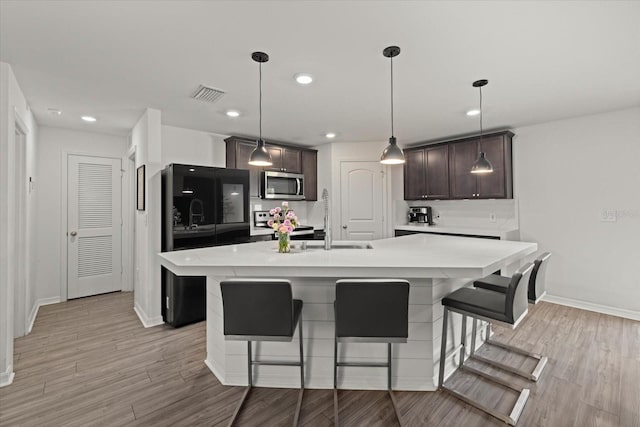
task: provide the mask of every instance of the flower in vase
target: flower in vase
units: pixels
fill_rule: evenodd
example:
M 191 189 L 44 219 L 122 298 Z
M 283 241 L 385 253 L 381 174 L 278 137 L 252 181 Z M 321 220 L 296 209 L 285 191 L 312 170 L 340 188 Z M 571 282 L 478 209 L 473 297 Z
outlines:
M 268 225 L 275 231 L 282 234 L 290 234 L 298 225 L 297 221 L 297 217 L 294 211 L 290 209 L 287 202 L 283 202 L 282 207 L 277 207 L 270 210 L 270 214 L 273 216 L 273 220 L 269 220 Z

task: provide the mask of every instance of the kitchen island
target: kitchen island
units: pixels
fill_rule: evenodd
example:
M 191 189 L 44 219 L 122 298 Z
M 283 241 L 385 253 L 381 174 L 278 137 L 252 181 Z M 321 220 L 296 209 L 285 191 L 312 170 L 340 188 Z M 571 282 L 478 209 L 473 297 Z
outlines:
M 293 297 L 304 300 L 303 312 L 306 383 L 307 388 L 332 388 L 333 374 L 333 351 L 334 339 L 333 306 L 336 280 L 343 278 L 403 278 L 410 282 L 408 343 L 393 345 L 394 370 L 393 387 L 399 390 L 435 390 L 437 386 L 443 309 L 440 302 L 443 297 L 473 280 L 506 268 L 513 270 L 538 249 L 536 243 L 501 241 L 423 234 L 371 241 L 369 245 L 359 242 L 328 251 L 323 250 L 320 242 L 308 242 L 307 249 L 303 250 L 301 242 L 295 242 L 290 254 L 277 253 L 277 242 L 264 242 L 161 253 L 161 264 L 179 276 L 207 276 L 207 365 L 221 382 L 228 385 L 246 385 L 246 343 L 236 341 L 225 341 L 223 333 L 223 310 L 219 284 L 223 279 L 236 277 L 285 278 L 292 281 Z M 386 389 L 386 370 L 372 368 L 346 367 L 338 387 L 358 389 Z M 299 388 L 299 370 L 280 366 L 261 366 L 254 371 L 256 386 Z M 351 361 L 382 362 L 386 360 L 386 344 L 351 343 L 340 346 L 339 357 Z M 256 343 L 254 359 L 296 360 L 298 356 L 297 334 L 291 343 Z M 455 352 L 448 351 L 446 376 L 455 369 Z M 453 316 L 453 327 L 459 330 L 461 321 L 459 316 Z M 456 341 L 449 339 L 451 350 L 459 344 L 459 332 Z

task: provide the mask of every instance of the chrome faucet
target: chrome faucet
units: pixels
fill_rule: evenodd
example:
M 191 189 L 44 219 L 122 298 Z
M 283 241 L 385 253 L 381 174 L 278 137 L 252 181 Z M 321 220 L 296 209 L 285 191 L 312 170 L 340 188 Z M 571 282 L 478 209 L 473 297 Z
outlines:
M 329 210 L 329 198 L 328 191 L 325 187 L 322 193 L 322 197 L 324 204 L 324 230 L 325 234 L 324 239 L 324 250 L 331 250 L 331 232 Z
M 199 199 L 195 198 L 191 200 L 189 208 L 189 228 L 196 228 L 198 222 L 201 223 L 204 221 L 204 213 L 203 202 Z M 194 223 L 194 219 L 197 221 Z

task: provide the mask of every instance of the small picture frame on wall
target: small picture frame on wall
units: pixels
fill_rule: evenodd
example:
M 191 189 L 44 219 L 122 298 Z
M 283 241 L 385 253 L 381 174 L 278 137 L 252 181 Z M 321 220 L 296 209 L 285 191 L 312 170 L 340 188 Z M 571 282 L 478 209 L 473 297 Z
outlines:
M 136 190 L 137 188 L 136 201 L 136 209 L 140 211 L 145 211 L 145 165 L 141 165 L 141 166 L 137 168 L 137 183 Z

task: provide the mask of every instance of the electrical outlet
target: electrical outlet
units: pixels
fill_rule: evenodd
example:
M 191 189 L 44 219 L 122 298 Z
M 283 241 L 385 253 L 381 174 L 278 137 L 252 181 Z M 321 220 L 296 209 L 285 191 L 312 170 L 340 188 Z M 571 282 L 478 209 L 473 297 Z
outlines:
M 489 221 L 493 223 L 495 223 L 497 219 L 496 214 L 494 213 L 490 213 L 489 217 Z
M 617 222 L 617 214 L 616 210 L 613 210 L 603 209 L 600 214 L 600 221 L 603 222 Z

